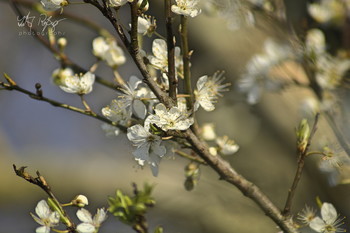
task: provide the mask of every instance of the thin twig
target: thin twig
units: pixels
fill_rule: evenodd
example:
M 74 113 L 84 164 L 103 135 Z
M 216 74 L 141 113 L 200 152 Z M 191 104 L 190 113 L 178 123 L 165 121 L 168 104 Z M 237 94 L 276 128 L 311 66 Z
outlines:
M 119 125 L 115 122 L 113 122 L 106 118 L 102 116 L 91 111 L 89 111 L 82 109 L 53 100 L 45 97 L 41 95 L 41 96 L 36 93 L 30 91 L 20 87 L 21 86 L 8 84 L 1 82 L 0 81 L 0 86 L 4 87 L 5 89 L 10 91 L 14 90 L 22 93 L 27 95 L 31 98 L 40 101 L 46 102 L 52 105 L 52 106 L 67 109 L 71 111 L 75 112 L 94 118 L 111 125 L 117 127 L 124 132 L 127 132 L 126 127 Z
M 175 150 L 174 153 L 178 154 L 180 156 L 195 162 L 199 163 L 203 165 L 207 165 L 207 164 L 204 160 L 199 157 L 195 157 L 184 152 L 179 150 Z
M 285 206 L 282 212 L 284 216 L 288 216 L 290 213 L 291 208 L 294 196 L 298 185 L 300 181 L 305 163 L 305 158 L 306 158 L 308 154 L 308 150 L 311 143 L 313 137 L 317 129 L 318 120 L 319 118 L 319 114 L 316 114 L 314 123 L 308 139 L 307 145 L 305 149 L 306 150 L 300 151 L 299 149 L 298 154 L 298 165 L 294 179 L 291 187 L 288 192 L 288 196 L 286 201 Z
M 45 47 L 58 59 L 63 67 L 70 67 L 77 73 L 85 73 L 89 70 L 87 70 L 81 67 L 75 63 L 71 61 L 68 57 L 53 46 L 39 33 L 38 33 L 34 27 L 28 28 L 28 26 L 26 23 L 26 27 L 32 31 L 33 33 L 32 32 L 33 37 L 39 41 Z M 121 86 L 115 83 L 110 82 L 96 75 L 95 77 L 95 81 L 100 84 L 106 87 L 110 88 L 119 92 L 121 87 Z M 19 17 L 23 18 L 23 14 L 22 12 L 17 5 L 18 4 L 17 0 L 11 1 L 12 4 L 11 4 L 14 10 L 17 14 Z
M 13 164 L 13 168 L 16 174 L 16 175 L 37 186 L 47 193 L 47 194 L 57 205 L 66 220 L 64 223 L 66 224 L 68 231 L 73 233 L 76 232 L 76 228 L 74 223 L 70 218 L 64 209 L 63 209 L 61 204 L 55 196 L 51 189 L 51 188 L 45 178 L 41 175 L 39 171 L 36 172 L 37 176 L 38 177 L 34 177 L 30 175 L 25 171 L 26 167 L 27 166 L 23 166 L 18 169 L 17 169 L 16 165 Z

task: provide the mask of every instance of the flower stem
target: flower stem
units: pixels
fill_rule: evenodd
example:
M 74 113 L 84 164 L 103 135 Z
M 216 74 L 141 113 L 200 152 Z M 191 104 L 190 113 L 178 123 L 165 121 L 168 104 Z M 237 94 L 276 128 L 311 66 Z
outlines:
M 308 140 L 306 148 L 304 151 L 299 151 L 298 154 L 298 165 L 293 182 L 291 188 L 289 189 L 287 198 L 284 209 L 283 208 L 282 214 L 287 217 L 290 213 L 293 200 L 297 187 L 300 181 L 305 163 L 305 159 L 308 154 L 308 150 L 311 143 L 313 137 L 317 129 L 317 125 L 319 117 L 319 114 L 316 114 L 314 123 L 309 137 Z

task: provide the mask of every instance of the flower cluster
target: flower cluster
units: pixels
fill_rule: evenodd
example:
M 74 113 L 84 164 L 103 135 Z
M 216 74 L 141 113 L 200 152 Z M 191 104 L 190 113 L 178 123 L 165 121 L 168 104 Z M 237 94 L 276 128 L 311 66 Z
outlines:
M 270 39 L 267 39 L 264 44 L 264 49 L 263 53 L 255 55 L 249 61 L 246 66 L 246 71 L 241 77 L 239 81 L 238 86 L 239 90 L 247 94 L 247 102 L 250 104 L 256 104 L 259 100 L 261 96 L 264 88 L 265 89 L 272 91 L 278 90 L 282 87 L 284 83 L 276 78 L 273 79 L 272 69 L 279 65 L 283 62 L 294 57 L 290 46 L 285 45 L 281 45 Z

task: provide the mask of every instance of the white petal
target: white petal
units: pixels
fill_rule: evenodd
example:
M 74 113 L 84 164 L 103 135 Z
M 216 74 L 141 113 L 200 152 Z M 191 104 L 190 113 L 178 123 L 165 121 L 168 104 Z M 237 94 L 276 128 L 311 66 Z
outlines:
M 45 226 L 41 226 L 41 227 L 36 228 L 36 233 L 49 233 L 50 231 L 50 227 Z
M 103 59 L 105 55 L 109 48 L 109 46 L 106 41 L 103 37 L 98 37 L 94 39 L 92 44 L 93 46 L 93 53 L 94 55 Z
M 167 45 L 165 40 L 161 39 L 155 39 L 152 44 L 152 51 L 155 57 L 159 58 L 160 59 L 162 58 L 167 59 Z
M 146 112 L 146 107 L 142 101 L 138 100 L 134 100 L 133 102 L 132 109 L 133 107 L 133 112 L 138 118 L 143 119 L 145 118 L 147 111 Z
M 94 233 L 95 229 L 95 226 L 91 225 L 93 224 L 87 223 L 82 223 L 78 225 L 77 228 L 78 232 L 83 233 Z
M 93 221 L 95 225 L 100 226 L 101 223 L 106 220 L 107 216 L 106 214 L 106 210 L 103 209 L 105 208 L 100 208 L 102 209 L 97 209 L 97 212 L 93 219 Z
M 332 224 L 336 221 L 337 217 L 337 213 L 336 210 L 332 204 L 324 202 L 321 208 L 321 215 L 323 220 L 328 224 Z
M 47 218 L 49 217 L 51 212 L 49 207 L 46 201 L 44 200 L 40 200 L 35 209 L 36 214 L 42 219 L 43 218 Z
M 86 223 L 92 223 L 92 218 L 91 213 L 87 210 L 83 208 L 82 208 L 78 210 L 76 214 L 79 220 Z
M 324 221 L 320 218 L 319 217 L 315 217 L 310 223 L 309 227 L 310 225 L 310 229 L 311 228 L 317 232 L 322 232 L 323 228 L 324 230 L 325 225 Z

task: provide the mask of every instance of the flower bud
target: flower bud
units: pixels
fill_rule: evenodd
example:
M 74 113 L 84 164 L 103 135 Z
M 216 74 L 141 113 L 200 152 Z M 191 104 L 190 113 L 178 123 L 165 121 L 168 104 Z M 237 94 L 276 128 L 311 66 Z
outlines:
M 62 37 L 58 39 L 57 42 L 58 46 L 60 51 L 63 51 L 67 45 L 67 39 L 63 37 Z
M 310 128 L 308 123 L 306 119 L 302 119 L 302 120 L 299 125 L 298 129 L 296 130 L 297 140 L 297 145 L 298 151 L 303 152 L 301 153 L 305 152 L 306 148 L 308 144 L 308 142 L 310 135 Z
M 82 195 L 77 195 L 72 201 L 72 205 L 73 205 L 77 206 L 81 208 L 85 206 L 86 205 L 88 205 L 88 200 L 86 196 Z

